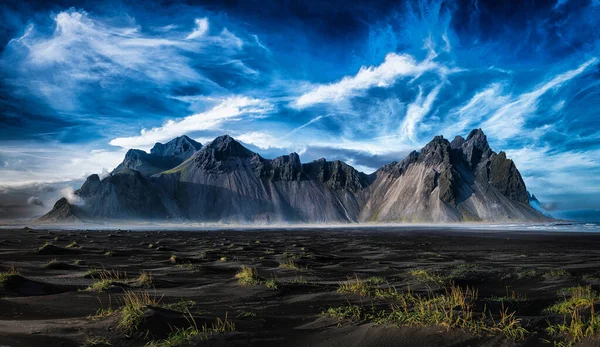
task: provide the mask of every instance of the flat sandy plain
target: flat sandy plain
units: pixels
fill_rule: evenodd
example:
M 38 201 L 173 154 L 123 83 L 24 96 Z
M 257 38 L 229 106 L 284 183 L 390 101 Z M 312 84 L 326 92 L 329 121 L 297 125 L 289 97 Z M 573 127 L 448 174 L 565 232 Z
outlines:
M 600 345 L 594 336 L 600 325 L 594 318 L 599 302 L 595 291 L 600 289 L 600 234 L 445 229 L 429 228 L 294 229 L 189 231 L 137 231 L 117 230 L 87 231 L 12 229 L 0 230 L 0 326 L 0 346 L 171 346 L 175 345 L 246 346 L 504 346 Z M 245 265 L 246 272 L 236 276 Z

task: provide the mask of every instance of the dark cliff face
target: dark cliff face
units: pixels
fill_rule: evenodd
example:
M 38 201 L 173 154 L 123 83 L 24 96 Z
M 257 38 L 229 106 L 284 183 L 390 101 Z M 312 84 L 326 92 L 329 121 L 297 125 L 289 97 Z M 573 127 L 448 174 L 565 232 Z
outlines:
M 325 184 L 330 188 L 336 190 L 344 189 L 353 192 L 358 192 L 368 186 L 369 182 L 368 176 L 363 173 L 359 172 L 352 167 L 340 161 L 328 162 L 324 158 L 302 165 L 303 172 L 309 180 L 316 180 Z
M 522 178 L 514 163 L 503 152 L 495 153 L 490 148 L 485 135 L 480 129 L 475 129 L 465 138 L 458 136 L 451 142 L 438 135 L 419 151 L 414 151 L 401 161 L 388 164 L 369 176 L 340 161 L 317 160 L 302 164 L 298 155 L 293 153 L 268 160 L 246 148 L 228 135 L 221 136 L 198 150 L 201 145 L 186 137 L 177 138 L 166 144 L 157 144 L 150 154 L 132 149 L 118 169 L 110 176 L 102 180 L 96 175 L 91 175 L 76 193 L 85 201 L 78 211 L 62 202 L 52 215 L 59 216 L 77 213 L 94 218 L 157 219 L 176 218 L 182 220 L 268 222 L 272 221 L 319 222 L 385 221 L 539 220 L 545 218 L 529 206 L 529 198 Z
M 194 153 L 202 148 L 201 144 L 185 136 L 182 136 L 172 140 L 165 144 L 156 143 L 149 154 L 141 150 L 133 149 L 129 150 L 126 154 L 123 162 L 117 166 L 113 172 L 114 173 L 124 169 L 132 169 L 137 171 L 146 176 L 150 176 L 157 173 L 170 169 L 182 163 L 194 154 Z

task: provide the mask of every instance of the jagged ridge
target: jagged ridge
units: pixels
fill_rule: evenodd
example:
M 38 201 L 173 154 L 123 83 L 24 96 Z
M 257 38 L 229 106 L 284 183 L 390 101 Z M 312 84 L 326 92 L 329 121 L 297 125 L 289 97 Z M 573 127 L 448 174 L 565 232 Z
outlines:
M 184 135 L 176 138 L 164 144 L 160 143 L 156 143 L 149 153 L 136 149 L 130 149 L 126 154 L 123 162 L 113 170 L 113 174 L 124 169 L 132 169 L 138 171 L 145 176 L 149 176 L 172 168 L 180 164 L 202 148 L 201 144 Z
M 388 164 L 369 176 L 342 162 L 322 159 L 302 164 L 297 154 L 293 153 L 272 159 L 266 159 L 244 147 L 228 135 L 221 136 L 197 150 L 200 145 L 185 137 L 178 138 L 164 145 L 158 143 L 147 156 L 164 158 L 162 163 L 172 160 L 177 163 L 167 168 L 160 168 L 147 160 L 140 166 L 126 164 L 127 158 L 112 175 L 102 180 L 96 175 L 91 175 L 77 193 L 86 202 L 81 209 L 89 218 L 166 219 L 224 222 L 388 222 L 417 221 L 421 222 L 539 220 L 547 218 L 531 207 L 525 185 L 515 165 L 504 152 L 496 153 L 490 148 L 485 135 L 480 129 L 475 129 L 465 139 L 458 136 L 451 142 L 441 136 L 437 136 L 419 151 L 414 151 L 401 161 Z

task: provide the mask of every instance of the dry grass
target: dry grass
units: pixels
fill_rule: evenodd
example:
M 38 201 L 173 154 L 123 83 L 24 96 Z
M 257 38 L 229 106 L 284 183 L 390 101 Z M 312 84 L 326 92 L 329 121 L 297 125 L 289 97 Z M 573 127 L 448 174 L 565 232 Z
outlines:
M 256 268 L 244 265 L 236 274 L 235 277 L 240 284 L 247 285 L 261 285 L 261 280 L 257 272 Z
M 149 306 L 159 307 L 161 299 L 156 296 L 146 291 L 142 292 L 126 291 L 122 297 L 122 315 L 118 325 L 118 327 L 123 329 L 128 332 L 132 332 L 137 330 L 145 309 Z
M 547 311 L 553 313 L 563 315 L 563 322 L 556 324 L 549 324 L 547 331 L 552 336 L 566 339 L 568 344 L 574 344 L 587 337 L 598 337 L 600 330 L 600 315 L 595 314 L 595 305 L 599 303 L 600 298 L 596 292 L 589 285 L 571 288 L 567 291 L 571 296 L 564 295 L 563 300 L 549 307 Z
M 279 268 L 288 269 L 292 269 L 298 271 L 305 271 L 309 270 L 305 267 L 299 265 L 292 259 L 287 259 L 282 262 L 280 262 L 279 267 Z
M 153 282 L 153 278 L 151 273 L 148 273 L 144 271 L 142 271 L 135 281 L 136 282 L 141 286 L 143 286 L 147 287 L 152 286 Z
M 88 337 L 81 346 L 82 347 L 95 347 L 112 346 L 112 345 L 108 339 L 104 337 L 94 336 L 96 337 Z
M 487 332 L 495 332 L 504 334 L 508 338 L 514 340 L 522 340 L 529 333 L 521 324 L 521 320 L 515 317 L 515 312 L 509 312 L 503 305 L 495 320 L 493 314 L 475 312 L 474 307 L 478 297 L 477 289 L 468 287 L 462 288 L 452 284 L 444 288 L 444 294 L 419 295 L 410 291 L 398 292 L 395 287 L 377 288 L 373 283 L 380 282 L 373 280 L 361 280 L 357 278 L 348 282 L 343 283 L 338 291 L 393 301 L 390 309 L 377 312 L 364 313 L 358 306 L 346 306 L 328 309 L 324 314 L 337 319 L 339 325 L 341 320 L 364 320 L 376 323 L 391 323 L 400 326 L 436 326 L 448 329 L 461 329 L 476 334 Z
M 340 283 L 338 290 L 338 292 L 343 293 L 350 293 L 362 296 L 373 296 L 378 288 L 377 286 L 384 283 L 386 281 L 380 277 L 372 277 L 362 280 L 361 280 L 356 275 L 354 279 L 349 279 L 348 281 Z
M 0 272 L 0 289 L 3 289 L 10 280 L 20 275 L 19 271 L 15 268 L 15 266 L 11 264 L 7 270 L 3 272 Z
M 189 344 L 196 338 L 202 341 L 206 340 L 213 334 L 223 333 L 235 331 L 235 323 L 228 320 L 228 316 L 227 312 L 224 319 L 219 318 L 209 327 L 206 323 L 200 329 L 190 313 L 188 320 L 190 326 L 184 329 L 177 329 L 164 340 L 148 342 L 145 347 L 175 347 Z

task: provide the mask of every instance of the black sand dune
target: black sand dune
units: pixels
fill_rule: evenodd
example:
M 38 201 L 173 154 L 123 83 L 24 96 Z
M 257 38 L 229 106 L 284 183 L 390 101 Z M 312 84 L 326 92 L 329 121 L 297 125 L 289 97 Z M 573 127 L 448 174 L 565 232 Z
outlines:
M 600 235 L 488 231 L 359 229 L 182 232 L 174 231 L 130 232 L 113 230 L 88 232 L 1 230 L 0 236 L 0 346 L 143 346 L 147 345 L 278 346 L 543 346 L 561 345 L 600 346 L 592 317 L 598 310 L 600 283 Z M 414 310 L 419 300 L 434 306 L 457 293 L 476 293 L 465 295 L 465 305 L 453 303 L 437 323 L 430 322 L 431 314 L 418 317 Z M 563 324 L 567 328 L 583 327 L 583 336 L 572 335 L 575 330 L 551 331 Z M 402 316 L 402 300 L 409 302 L 410 314 Z M 246 265 L 249 277 L 235 275 Z M 574 308 L 567 307 L 577 295 L 581 299 Z M 501 312 L 510 315 L 503 324 Z

